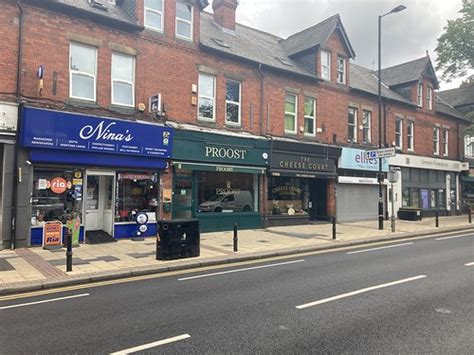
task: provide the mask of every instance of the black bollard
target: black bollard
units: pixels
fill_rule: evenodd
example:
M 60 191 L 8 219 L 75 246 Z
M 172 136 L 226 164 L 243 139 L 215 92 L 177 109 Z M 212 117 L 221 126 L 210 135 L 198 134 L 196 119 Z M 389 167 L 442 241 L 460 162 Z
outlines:
M 437 209 L 435 213 L 436 221 L 436 228 L 440 227 L 439 226 L 439 210 Z
M 334 215 L 332 218 L 332 239 L 335 240 L 336 240 L 336 218 Z
M 469 224 L 472 224 L 472 210 L 470 206 L 468 208 L 468 216 Z
M 66 255 L 66 270 L 67 272 L 71 272 L 72 270 L 72 258 L 73 254 L 72 249 L 72 233 L 71 229 L 68 228 L 66 234 L 66 250 L 67 248 Z
M 238 252 L 238 244 L 237 227 L 238 227 L 237 223 L 234 223 L 233 232 L 233 250 L 234 252 Z

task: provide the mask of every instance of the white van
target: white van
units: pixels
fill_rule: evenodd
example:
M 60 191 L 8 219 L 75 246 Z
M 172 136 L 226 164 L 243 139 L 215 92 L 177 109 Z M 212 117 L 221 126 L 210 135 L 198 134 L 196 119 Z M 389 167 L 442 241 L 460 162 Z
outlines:
M 249 212 L 253 211 L 253 200 L 252 195 L 250 191 L 238 191 L 240 192 L 219 194 L 214 196 L 210 200 L 206 201 L 199 205 L 200 212 Z

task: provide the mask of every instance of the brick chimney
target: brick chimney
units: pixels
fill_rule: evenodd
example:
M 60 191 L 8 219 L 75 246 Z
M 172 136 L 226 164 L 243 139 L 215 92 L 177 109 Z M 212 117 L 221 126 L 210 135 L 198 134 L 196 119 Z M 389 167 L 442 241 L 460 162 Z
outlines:
M 238 4 L 238 0 L 214 0 L 212 5 L 214 13 L 214 21 L 219 25 L 224 28 L 229 29 L 235 32 L 236 18 L 236 11 Z

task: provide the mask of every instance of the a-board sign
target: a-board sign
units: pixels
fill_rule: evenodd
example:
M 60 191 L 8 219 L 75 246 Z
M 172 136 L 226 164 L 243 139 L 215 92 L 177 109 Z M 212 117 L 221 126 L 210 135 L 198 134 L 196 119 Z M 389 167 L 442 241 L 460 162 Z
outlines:
M 63 239 L 63 224 L 59 221 L 49 221 L 44 223 L 43 230 L 43 248 L 48 249 L 61 248 Z

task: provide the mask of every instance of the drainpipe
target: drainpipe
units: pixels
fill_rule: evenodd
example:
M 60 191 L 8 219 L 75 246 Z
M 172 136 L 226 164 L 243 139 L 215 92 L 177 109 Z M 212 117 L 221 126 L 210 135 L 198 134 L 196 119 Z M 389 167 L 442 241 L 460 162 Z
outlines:
M 261 79 L 260 98 L 260 135 L 263 135 L 267 133 L 264 130 L 264 111 L 265 95 L 264 82 L 265 78 L 264 74 L 262 70 L 262 64 L 258 64 L 258 65 L 257 69 Z
M 18 43 L 17 66 L 16 100 L 19 105 L 16 131 L 14 155 L 14 165 L 13 182 L 14 184 L 12 194 L 12 208 L 11 231 L 11 250 L 15 249 L 16 245 L 17 223 L 17 212 L 18 196 L 17 191 L 18 187 L 17 185 L 20 179 L 18 162 L 21 118 L 22 106 L 20 98 L 21 92 L 21 67 L 22 59 L 23 37 L 23 32 L 24 12 L 22 7 L 21 0 L 17 0 L 17 6 L 19 10 L 19 30 Z

